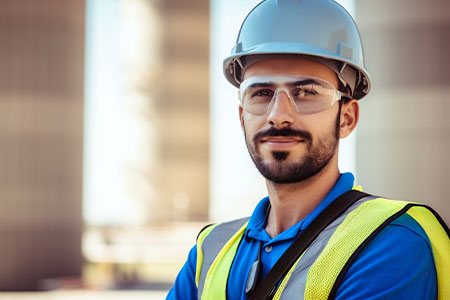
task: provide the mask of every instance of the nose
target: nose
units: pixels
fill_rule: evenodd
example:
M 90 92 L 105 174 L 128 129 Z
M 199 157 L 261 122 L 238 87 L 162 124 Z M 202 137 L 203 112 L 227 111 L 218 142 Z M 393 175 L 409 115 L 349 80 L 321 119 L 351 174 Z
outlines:
M 276 128 L 282 128 L 286 127 L 291 126 L 294 121 L 294 114 L 297 112 L 288 96 L 285 92 L 280 92 L 275 95 L 272 101 L 271 107 L 269 107 L 270 110 L 267 119 L 268 123 Z

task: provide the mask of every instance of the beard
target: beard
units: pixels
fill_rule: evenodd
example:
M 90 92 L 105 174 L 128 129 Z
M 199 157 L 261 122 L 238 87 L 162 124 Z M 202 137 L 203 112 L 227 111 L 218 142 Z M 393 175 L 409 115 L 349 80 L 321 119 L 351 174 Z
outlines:
M 251 157 L 255 165 L 259 171 L 267 180 L 280 184 L 286 184 L 297 183 L 308 179 L 319 173 L 329 162 L 333 157 L 337 150 L 339 142 L 340 118 L 340 108 L 337 116 L 334 131 L 327 136 L 319 138 L 314 142 L 311 134 L 307 131 L 301 130 L 297 130 L 287 127 L 281 129 L 277 129 L 273 127 L 255 134 L 250 143 L 244 128 L 244 133 L 247 146 Z M 292 162 L 288 162 L 287 159 L 290 155 L 290 151 L 272 151 L 271 153 L 273 160 L 269 162 L 264 161 L 259 149 L 258 142 L 261 138 L 272 136 L 289 136 L 301 139 L 305 142 L 306 148 L 306 154 L 297 161 Z

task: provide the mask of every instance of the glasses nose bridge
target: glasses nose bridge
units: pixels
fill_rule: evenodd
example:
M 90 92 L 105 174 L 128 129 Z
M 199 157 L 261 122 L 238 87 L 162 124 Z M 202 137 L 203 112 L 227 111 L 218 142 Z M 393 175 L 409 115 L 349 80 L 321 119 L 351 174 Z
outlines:
M 297 105 L 293 99 L 291 94 L 289 90 L 285 87 L 277 87 L 275 91 L 270 104 L 268 108 L 269 113 L 273 108 L 275 106 L 275 102 L 279 97 L 282 92 L 286 95 L 295 111 L 299 112 Z

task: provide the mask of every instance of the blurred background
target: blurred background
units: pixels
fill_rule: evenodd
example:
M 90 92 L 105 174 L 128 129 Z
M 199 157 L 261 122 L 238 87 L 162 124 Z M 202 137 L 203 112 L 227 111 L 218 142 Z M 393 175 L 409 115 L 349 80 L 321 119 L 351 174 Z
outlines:
M 222 60 L 229 54 L 245 15 L 260 1 L 254 0 L 0 0 L 0 292 L 0 299 L 163 299 L 184 262 L 199 230 L 208 223 L 249 215 L 255 204 L 266 194 L 264 183 L 248 156 L 238 118 L 237 91 L 222 76 Z M 376 1 L 349 0 L 340 1 L 356 19 L 364 42 L 367 66 L 373 80 L 372 92 L 361 103 L 361 117 L 358 131 L 341 143 L 340 171 L 352 171 L 366 191 L 379 195 L 431 204 L 450 224 L 450 211 L 446 187 L 450 178 L 450 123 L 447 113 L 450 107 L 450 2 L 443 0 L 380 0 Z

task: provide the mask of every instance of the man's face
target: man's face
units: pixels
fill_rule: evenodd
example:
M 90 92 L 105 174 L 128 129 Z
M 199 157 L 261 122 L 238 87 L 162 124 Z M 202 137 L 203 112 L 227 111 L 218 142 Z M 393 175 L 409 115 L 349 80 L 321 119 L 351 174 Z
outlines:
M 331 160 L 336 158 L 339 138 L 339 102 L 334 103 L 331 107 L 319 112 L 310 114 L 302 114 L 297 112 L 286 94 L 281 91 L 275 100 L 271 109 L 267 114 L 257 115 L 246 112 L 240 106 L 240 117 L 249 153 L 257 168 L 266 179 L 276 183 L 293 183 L 305 180 L 320 172 Z M 337 88 L 337 77 L 334 72 L 321 64 L 300 58 L 283 58 L 281 59 L 270 59 L 258 62 L 250 66 L 244 73 L 244 79 L 256 76 L 293 75 L 311 76 L 327 81 Z

